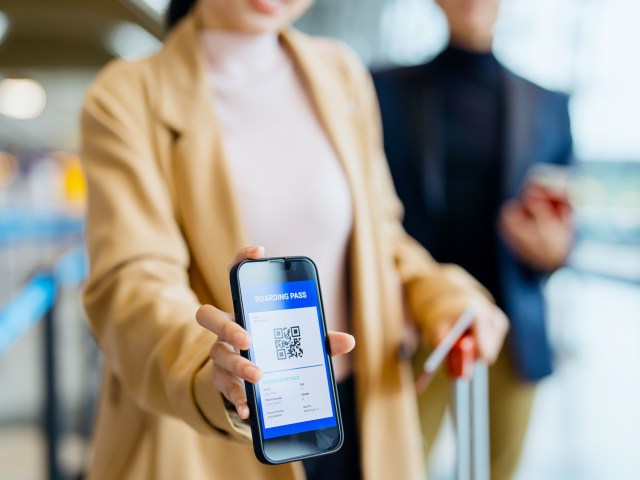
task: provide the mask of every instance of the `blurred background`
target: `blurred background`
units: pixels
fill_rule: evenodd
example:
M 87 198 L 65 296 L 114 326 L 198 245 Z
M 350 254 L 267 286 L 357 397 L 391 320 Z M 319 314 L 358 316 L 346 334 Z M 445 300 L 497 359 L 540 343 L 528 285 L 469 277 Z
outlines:
M 77 478 L 82 472 L 100 374 L 100 355 L 84 323 L 79 294 L 86 267 L 82 253 L 83 211 L 86 189 L 77 157 L 78 137 L 77 122 L 84 92 L 103 64 L 116 57 L 134 58 L 152 53 L 161 46 L 165 0 L 2 0 L 0 7 L 0 479 L 45 479 L 53 468 L 64 478 Z M 571 116 L 577 162 L 571 195 L 578 227 L 577 241 L 567 267 L 552 275 L 546 286 L 557 372 L 540 387 L 517 479 L 637 479 L 640 471 L 640 324 L 640 60 L 638 56 L 640 4 L 637 0 L 503 0 L 495 44 L 495 55 L 511 70 L 545 87 L 571 93 Z M 370 67 L 419 63 L 436 55 L 446 44 L 448 27 L 433 0 L 319 0 L 298 25 L 303 31 L 338 37 L 351 46 Z M 443 431 L 430 470 L 434 479 L 452 478 L 454 450 L 451 432 Z

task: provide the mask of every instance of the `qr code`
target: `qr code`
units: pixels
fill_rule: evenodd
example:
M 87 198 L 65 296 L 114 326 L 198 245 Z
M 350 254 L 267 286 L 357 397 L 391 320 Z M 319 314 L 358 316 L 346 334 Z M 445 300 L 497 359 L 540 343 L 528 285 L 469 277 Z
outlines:
M 303 358 L 303 350 L 301 344 L 301 334 L 299 326 L 293 326 L 291 327 L 276 328 L 273 330 L 277 359 L 282 360 L 293 358 Z

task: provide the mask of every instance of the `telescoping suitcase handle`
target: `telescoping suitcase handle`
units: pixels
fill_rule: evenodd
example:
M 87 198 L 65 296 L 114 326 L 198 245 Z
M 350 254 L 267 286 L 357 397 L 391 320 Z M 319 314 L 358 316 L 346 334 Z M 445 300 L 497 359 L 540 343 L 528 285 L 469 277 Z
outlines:
M 452 406 L 457 450 L 456 463 L 456 480 L 489 480 L 490 476 L 489 446 L 488 399 L 488 371 L 487 366 L 484 362 L 476 360 L 476 343 L 474 337 L 467 332 L 458 339 L 449 353 L 447 359 L 448 370 L 452 379 L 453 389 L 453 401 Z

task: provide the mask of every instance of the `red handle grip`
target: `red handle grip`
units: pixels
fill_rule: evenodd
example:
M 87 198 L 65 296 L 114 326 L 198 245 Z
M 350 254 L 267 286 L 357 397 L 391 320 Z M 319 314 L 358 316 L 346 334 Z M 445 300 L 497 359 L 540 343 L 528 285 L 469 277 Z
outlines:
M 471 334 L 467 333 L 460 337 L 457 341 L 448 355 L 447 361 L 449 373 L 452 378 L 463 378 L 467 379 L 471 378 L 476 354 L 476 343 L 474 338 Z

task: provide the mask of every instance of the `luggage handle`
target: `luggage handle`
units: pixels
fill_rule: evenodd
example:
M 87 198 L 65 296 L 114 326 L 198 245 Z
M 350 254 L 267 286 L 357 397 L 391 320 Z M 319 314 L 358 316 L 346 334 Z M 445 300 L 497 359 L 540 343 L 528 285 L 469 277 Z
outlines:
M 448 371 L 453 383 L 453 409 L 454 425 L 456 436 L 456 480 L 490 480 L 488 402 L 488 371 L 486 363 L 477 360 L 477 342 L 468 329 L 455 343 L 447 357 L 447 363 Z
M 477 351 L 475 339 L 468 330 L 455 343 L 448 355 L 447 360 L 448 371 L 450 376 L 454 379 L 464 378 L 465 379 L 472 379 Z

